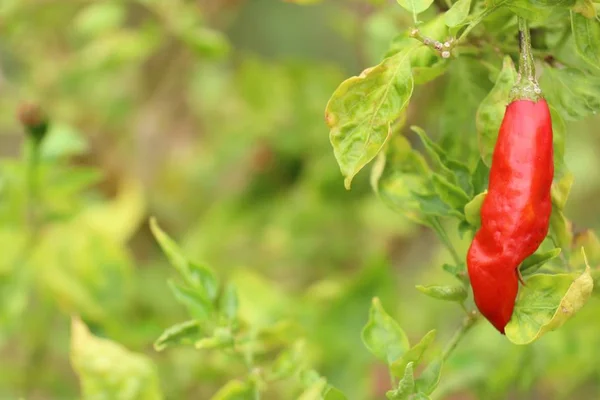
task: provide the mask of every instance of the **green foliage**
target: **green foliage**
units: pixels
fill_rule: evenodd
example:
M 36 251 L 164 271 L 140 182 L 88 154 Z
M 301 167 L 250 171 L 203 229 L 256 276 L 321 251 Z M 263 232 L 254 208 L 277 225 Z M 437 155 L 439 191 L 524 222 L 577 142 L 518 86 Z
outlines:
M 383 308 L 379 299 L 374 297 L 370 311 L 369 320 L 362 332 L 362 339 L 369 351 L 382 360 L 391 364 L 409 349 L 409 343 L 405 333 L 400 327 L 395 320 L 388 315 Z
M 441 300 L 464 302 L 467 297 L 467 292 L 464 286 L 457 286 L 459 285 L 451 286 L 429 285 L 428 286 L 418 285 L 416 288 L 422 293 L 430 297 Z
M 157 371 L 151 360 L 142 355 L 133 353 L 119 345 L 107 339 L 98 338 L 91 334 L 85 324 L 78 319 L 73 319 L 71 332 L 71 362 L 80 379 L 82 387 L 82 398 L 87 399 L 159 400 L 163 398 L 158 382 Z
M 537 339 L 545 333 L 558 328 L 562 325 L 588 301 L 593 289 L 593 280 L 588 266 L 582 275 L 573 280 L 573 274 L 545 275 L 543 274 L 535 275 L 528 279 L 525 286 L 519 293 L 511 321 L 506 327 L 506 334 L 508 339 L 517 344 L 527 344 Z
M 468 17 L 471 5 L 471 0 L 459 0 L 452 5 L 452 6 L 444 15 L 444 20 L 447 26 L 452 28 L 461 25 Z
M 509 95 L 511 90 L 517 79 L 517 74 L 513 62 L 509 57 L 505 57 L 503 63 L 502 69 L 499 74 L 494 87 L 481 103 L 478 109 L 476 118 L 479 143 L 479 148 L 482 160 L 489 166 L 491 165 L 493 150 L 496 142 L 499 129 L 504 116 L 504 112 L 509 101 Z
M 598 69 L 600 64 L 600 22 L 594 18 L 587 18 L 580 14 L 571 11 L 571 21 L 573 36 L 577 51 L 581 58 L 587 62 L 592 67 Z
M 416 399 L 537 397 L 594 399 L 598 390 L 598 306 L 600 253 L 599 228 L 597 135 L 599 103 L 600 28 L 597 3 L 588 0 L 406 1 L 359 0 L 330 2 L 315 0 L 250 1 L 118 0 L 87 2 L 60 0 L 47 3 L 0 1 L 0 91 L 0 333 L 0 398 L 213 399 Z M 503 337 L 474 313 L 464 255 L 479 226 L 493 148 L 519 58 L 517 15 L 529 18 L 541 90 L 550 105 L 554 132 L 555 180 L 552 190 L 553 211 L 548 239 L 519 267 L 523 279 L 515 313 Z M 21 101 L 44 108 L 35 120 Z M 370 164 L 372 195 L 361 171 Z
M 339 164 L 345 179 L 345 186 L 349 190 L 353 178 L 361 169 L 377 155 L 389 138 L 392 132 L 392 123 L 400 117 L 412 94 L 414 84 L 411 72 L 409 59 L 412 49 L 409 48 L 390 57 L 374 68 L 366 70 L 359 76 L 348 79 L 340 85 L 333 95 L 327 106 L 326 113 L 326 121 L 331 130 L 330 137 Z

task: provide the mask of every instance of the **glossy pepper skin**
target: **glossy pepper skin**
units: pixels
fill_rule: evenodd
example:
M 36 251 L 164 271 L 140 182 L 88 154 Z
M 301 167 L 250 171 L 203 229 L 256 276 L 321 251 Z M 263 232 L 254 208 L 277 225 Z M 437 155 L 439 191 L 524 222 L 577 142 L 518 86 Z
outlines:
M 503 119 L 494 151 L 490 173 L 488 192 L 481 209 L 481 227 L 476 234 L 467 254 L 467 266 L 476 304 L 481 313 L 502 333 L 512 314 L 518 289 L 518 267 L 524 259 L 534 253 L 547 235 L 551 210 L 551 186 L 554 174 L 551 115 L 546 101 L 542 99 L 536 102 L 528 100 L 516 100 L 508 105 Z

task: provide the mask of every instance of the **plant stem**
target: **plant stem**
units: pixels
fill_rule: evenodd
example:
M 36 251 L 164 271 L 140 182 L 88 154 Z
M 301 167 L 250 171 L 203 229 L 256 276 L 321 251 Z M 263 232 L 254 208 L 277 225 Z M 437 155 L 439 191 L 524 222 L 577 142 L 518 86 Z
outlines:
M 511 91 L 510 98 L 511 101 L 520 100 L 527 100 L 537 102 L 541 97 L 541 91 L 535 77 L 535 65 L 531 43 L 531 37 L 527 22 L 523 17 L 518 17 L 519 29 L 519 42 L 520 46 L 519 63 L 519 71 L 517 81 Z
M 37 235 L 39 228 L 39 170 L 40 148 L 40 141 L 33 139 L 28 139 L 28 147 L 26 155 L 27 159 L 26 163 L 26 180 L 27 202 L 27 222 L 29 226 L 31 240 L 33 241 Z
M 42 222 L 40 218 L 40 193 L 39 170 L 41 141 L 34 137 L 29 137 L 25 153 L 26 161 L 26 196 L 27 200 L 26 211 L 27 226 L 29 231 L 23 254 L 18 263 L 26 263 L 36 244 L 39 234 Z M 31 306 L 40 310 L 40 319 L 33 323 L 29 330 L 29 337 L 31 346 L 26 356 L 23 387 L 25 395 L 30 395 L 39 377 L 34 369 L 45 361 L 47 349 L 44 328 L 50 325 L 52 316 L 47 303 L 43 295 L 34 289 L 29 300 Z M 16 266 L 21 271 L 26 271 L 21 264 Z
M 460 328 L 456 331 L 450 340 L 447 344 L 442 354 L 443 360 L 446 361 L 450 356 L 464 336 L 474 325 L 479 319 L 478 315 L 474 310 L 464 319 L 462 324 Z
M 535 69 L 534 60 L 531 47 L 531 37 L 527 22 L 524 18 L 520 17 L 518 18 L 519 28 L 520 47 L 519 68 L 519 73 L 523 76 L 530 80 L 535 80 Z
M 454 246 L 450 240 L 445 230 L 437 217 L 431 218 L 432 225 L 435 231 L 440 239 L 444 244 L 450 253 L 454 261 L 457 265 L 461 265 L 462 261 L 456 250 Z

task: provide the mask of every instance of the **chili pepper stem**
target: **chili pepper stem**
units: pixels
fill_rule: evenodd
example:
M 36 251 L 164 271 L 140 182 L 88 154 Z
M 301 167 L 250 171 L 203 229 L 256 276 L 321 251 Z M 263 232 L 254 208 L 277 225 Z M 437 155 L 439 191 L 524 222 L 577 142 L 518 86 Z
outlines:
M 479 319 L 479 314 L 474 311 L 472 311 L 463 321 L 461 326 L 454 334 L 443 350 L 442 357 L 445 362 L 448 359 L 459 343 L 465 335 L 475 324 Z
M 454 246 L 450 240 L 444 228 L 438 218 L 434 216 L 431 220 L 432 225 L 434 230 L 437 234 L 439 238 L 447 248 L 456 264 L 459 265 L 463 262 L 459 256 Z
M 521 100 L 529 100 L 535 102 L 541 99 L 541 90 L 535 76 L 535 65 L 531 43 L 531 38 L 527 20 L 518 16 L 519 26 L 519 42 L 520 46 L 519 63 L 519 68 L 517 81 L 511 91 L 510 101 Z

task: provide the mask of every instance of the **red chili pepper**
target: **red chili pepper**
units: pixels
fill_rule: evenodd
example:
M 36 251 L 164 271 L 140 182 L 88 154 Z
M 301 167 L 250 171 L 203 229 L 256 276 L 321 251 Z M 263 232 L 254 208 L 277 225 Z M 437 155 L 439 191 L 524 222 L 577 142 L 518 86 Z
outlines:
M 534 253 L 547 235 L 551 210 L 551 200 L 550 191 L 554 173 L 551 118 L 549 108 L 544 99 L 535 102 L 530 100 L 517 100 L 508 105 L 501 126 L 494 151 L 490 173 L 488 192 L 481 209 L 481 227 L 475 236 L 467 256 L 467 265 L 476 304 L 481 313 L 502 333 L 512 314 L 518 289 L 518 267 L 524 259 Z

